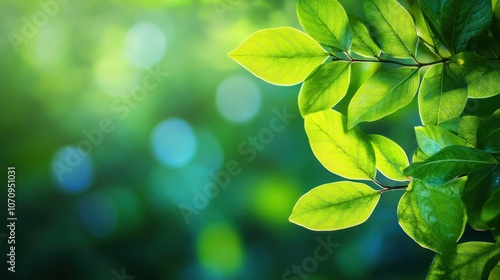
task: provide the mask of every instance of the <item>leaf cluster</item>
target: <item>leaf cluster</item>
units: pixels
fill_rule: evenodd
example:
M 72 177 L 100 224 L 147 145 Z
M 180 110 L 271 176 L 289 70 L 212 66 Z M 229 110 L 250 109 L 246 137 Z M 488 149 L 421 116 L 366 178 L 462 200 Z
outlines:
M 421 246 L 437 252 L 429 271 L 428 279 L 498 279 L 500 272 L 500 110 L 488 116 L 463 114 L 468 99 L 486 99 L 500 94 L 500 2 L 485 0 L 417 0 L 408 11 L 397 0 L 363 0 L 364 18 L 348 14 L 337 0 L 298 0 L 297 11 L 299 20 L 305 32 L 289 27 L 267 29 L 256 32 L 228 55 L 259 78 L 277 85 L 302 84 L 298 97 L 298 106 L 305 123 L 305 129 L 313 153 L 328 171 L 350 180 L 325 184 L 314 188 L 299 199 L 290 216 L 290 221 L 313 230 L 339 230 L 361 224 L 369 218 L 383 193 L 393 190 L 404 190 L 397 209 L 399 224 L 406 233 Z M 407 106 L 416 96 L 418 100 L 419 114 L 422 126 L 415 127 L 417 147 L 410 161 L 402 148 L 392 140 L 382 135 L 366 135 L 358 125 L 362 122 L 375 122 Z M 350 86 L 351 68 L 354 63 L 380 64 L 384 66 L 359 87 L 349 102 L 347 112 L 340 112 L 334 108 L 345 97 Z M 477 230 L 489 230 L 497 243 L 473 242 L 457 244 L 467 224 Z M 405 182 L 400 186 L 384 186 L 376 180 L 377 171 L 394 182 Z M 377 189 L 352 180 L 374 181 Z M 424 55 L 417 53 L 422 48 Z

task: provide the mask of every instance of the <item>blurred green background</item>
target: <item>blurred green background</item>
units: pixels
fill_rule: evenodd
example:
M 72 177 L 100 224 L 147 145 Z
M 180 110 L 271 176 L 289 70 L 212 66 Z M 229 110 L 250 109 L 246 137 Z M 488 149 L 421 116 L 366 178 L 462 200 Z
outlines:
M 260 81 L 226 56 L 248 35 L 260 29 L 281 26 L 300 27 L 295 12 L 296 1 L 189 0 L 27 1 L 3 0 L 0 5 L 1 137 L 2 169 L 15 165 L 17 182 L 16 193 L 16 274 L 7 273 L 5 227 L 0 231 L 2 274 L 13 279 L 117 279 L 243 279 L 423 279 L 434 254 L 420 247 L 404 234 L 397 222 L 396 208 L 401 192 L 386 193 L 371 218 L 365 224 L 339 232 L 313 232 L 287 222 L 293 206 L 300 196 L 315 186 L 340 179 L 326 171 L 312 155 L 297 108 L 298 86 L 282 88 Z M 415 146 L 412 126 L 420 125 L 415 104 L 397 114 L 364 128 L 391 137 L 411 154 Z M 355 65 L 350 95 L 374 70 Z M 350 13 L 361 14 L 359 1 L 341 1 Z M 1 221 L 6 219 L 6 188 L 1 193 Z M 320 246 L 325 242 L 336 243 L 332 253 Z M 328 256 L 319 261 L 315 254 L 317 250 Z M 283 111 L 294 116 L 283 120 Z M 347 104 L 339 104 L 339 110 L 345 110 Z M 302 274 L 293 271 L 299 266 Z

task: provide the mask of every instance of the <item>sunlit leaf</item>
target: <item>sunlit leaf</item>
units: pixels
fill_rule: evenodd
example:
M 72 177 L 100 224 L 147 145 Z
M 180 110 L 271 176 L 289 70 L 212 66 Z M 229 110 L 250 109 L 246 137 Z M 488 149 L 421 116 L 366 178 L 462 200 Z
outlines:
M 298 30 L 286 27 L 261 30 L 253 34 L 245 40 L 234 50 L 227 55 L 233 59 L 259 78 L 271 83 L 279 85 L 293 85 L 304 81 L 312 72 L 327 59 L 328 55 L 317 42 L 316 42 L 308 35 Z
M 371 134 L 373 135 L 369 135 L 370 142 L 372 143 L 375 153 L 376 157 L 376 168 L 384 175 L 388 178 L 397 181 L 407 181 L 408 179 L 403 173 L 403 169 L 409 165 L 409 162 L 405 152 L 398 144 L 391 140 L 381 135 Z
M 456 243 L 463 233 L 466 223 L 466 211 L 460 196 L 460 192 L 467 178 L 462 178 L 442 186 L 430 186 L 419 180 L 414 181 L 412 189 L 407 191 L 402 197 L 398 206 L 398 220 L 400 225 L 407 234 L 421 246 L 443 254 L 449 253 L 454 251 Z
M 415 24 L 409 13 L 395 0 L 364 0 L 363 7 L 368 24 L 372 32 L 372 36 L 384 52 L 395 57 L 412 57 L 415 55 L 418 38 Z
M 321 44 L 332 48 L 338 51 L 346 51 L 351 47 L 352 34 L 347 15 L 342 5 L 337 0 L 299 0 L 297 10 L 299 20 L 305 31 Z
M 482 242 L 468 242 L 466 243 L 458 244 L 456 253 L 444 255 L 437 254 L 434 259 L 431 265 L 426 280 L 432 280 L 466 279 L 487 279 L 490 272 L 500 260 L 500 245 L 492 243 Z
M 455 65 L 445 66 L 442 64 L 436 64 L 429 69 L 424 76 L 420 87 L 418 99 L 420 116 L 423 124 L 428 125 L 437 125 L 442 122 L 454 118 L 459 117 L 466 105 L 467 99 L 467 83 Z
M 358 17 L 353 15 L 349 15 L 349 21 L 351 25 L 352 29 L 353 38 L 352 39 L 352 44 L 351 49 L 358 54 L 369 57 L 376 57 L 380 55 L 381 51 L 379 47 L 373 40 L 367 27 L 365 23 L 362 19 Z
M 500 279 L 500 261 L 490 273 L 490 275 L 488 279 L 489 280 L 496 280 Z
M 420 148 L 426 155 L 431 156 L 438 152 L 445 147 L 456 145 L 469 146 L 469 144 L 464 140 L 443 128 L 436 126 L 429 125 L 424 127 L 415 127 L 416 139 Z
M 302 116 L 319 111 L 331 108 L 337 104 L 346 94 L 349 86 L 350 78 L 351 63 L 343 61 L 335 61 L 323 65 L 310 77 L 302 85 L 299 95 L 299 109 L 302 115 Z
M 291 215 L 289 219 L 292 222 L 312 230 L 324 231 L 329 230 L 340 230 L 358 225 L 366 221 L 369 217 L 378 203 L 381 194 L 364 184 L 352 182 L 336 182 L 322 185 L 313 189 L 300 198 L 294 207 Z
M 500 94 L 500 61 L 492 61 L 471 52 L 464 53 L 461 53 L 451 58 L 454 63 L 453 65 L 458 65 L 467 82 L 468 96 L 472 98 L 488 98 Z
M 382 118 L 409 104 L 414 97 L 418 88 L 419 80 L 418 69 L 410 67 L 402 67 L 378 72 L 360 87 L 350 102 L 348 109 L 348 115 L 349 127 L 352 127 L 361 122 L 374 121 Z
M 449 131 L 455 133 L 459 137 L 463 139 L 472 147 L 476 147 L 477 141 L 477 137 L 478 129 L 484 121 L 484 119 L 472 115 L 470 116 L 465 116 L 448 120 L 439 124 L 439 126 Z
M 323 166 L 331 172 L 343 177 L 350 179 L 365 179 L 370 180 L 375 178 L 376 169 L 375 164 L 375 154 L 372 146 L 367 136 L 363 133 L 359 127 L 355 127 L 349 130 L 347 129 L 346 118 L 341 114 L 333 110 L 325 110 L 305 116 L 305 128 L 313 153 Z
M 498 163 L 494 157 L 490 154 L 481 150 L 462 146 L 451 146 L 443 149 L 423 162 L 414 163 L 404 170 L 405 175 L 420 179 L 426 183 L 432 185 L 442 185 L 447 183 L 456 178 L 457 176 L 469 173 L 482 167 L 492 166 Z

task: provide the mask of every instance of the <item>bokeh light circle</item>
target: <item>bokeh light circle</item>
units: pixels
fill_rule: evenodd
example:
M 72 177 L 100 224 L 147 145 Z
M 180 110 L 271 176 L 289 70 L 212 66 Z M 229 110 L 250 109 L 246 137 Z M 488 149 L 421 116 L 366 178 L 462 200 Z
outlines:
M 217 89 L 216 98 L 216 104 L 219 111 L 223 117 L 232 122 L 237 123 L 243 123 L 252 119 L 256 114 L 260 108 L 261 102 L 261 93 L 257 85 L 253 81 L 246 77 L 242 76 L 231 76 L 222 81 Z
M 80 198 L 77 205 L 80 218 L 85 229 L 92 235 L 98 237 L 104 237 L 110 235 L 115 230 L 116 224 L 116 211 L 113 205 L 112 200 L 109 196 L 99 192 L 95 192 L 87 195 Z
M 154 24 L 147 22 L 143 22 L 138 24 L 137 24 L 130 29 L 127 34 L 124 41 L 124 56 L 130 64 L 138 68 L 147 68 L 159 62 L 165 53 L 166 47 L 166 39 L 164 34 L 160 28 Z
M 57 185 L 63 192 L 71 194 L 81 193 L 86 190 L 91 186 L 93 179 L 93 166 L 91 160 L 85 152 L 79 148 L 72 146 L 67 146 L 58 150 L 54 156 L 52 161 L 51 168 L 53 177 Z
M 195 135 L 190 125 L 184 120 L 177 118 L 173 118 L 162 122 L 155 127 L 152 133 L 151 143 L 154 154 L 158 161 L 167 166 L 174 167 L 184 167 L 190 162 L 195 154 L 197 143 Z

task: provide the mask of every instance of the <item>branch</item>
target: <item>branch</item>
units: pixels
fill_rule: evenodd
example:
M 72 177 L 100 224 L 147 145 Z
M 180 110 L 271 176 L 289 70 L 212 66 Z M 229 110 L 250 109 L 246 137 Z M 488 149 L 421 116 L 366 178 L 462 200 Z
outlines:
M 421 67 L 433 65 L 441 63 L 445 63 L 449 61 L 449 59 L 445 58 L 441 60 L 434 61 L 426 63 L 422 63 L 415 60 L 415 64 L 404 63 L 396 61 L 391 60 L 381 59 L 382 58 L 376 56 L 377 60 L 359 59 L 354 58 L 347 52 L 344 53 L 350 58 L 346 59 L 340 58 L 333 54 L 328 54 L 335 59 L 332 60 L 335 61 L 347 61 L 353 63 L 384 63 L 402 65 L 400 66 L 414 67 L 421 68 Z

